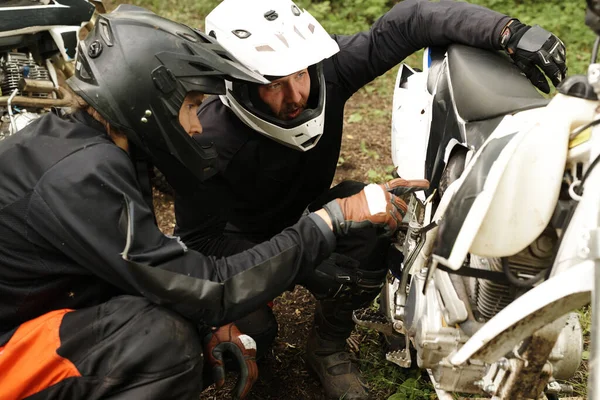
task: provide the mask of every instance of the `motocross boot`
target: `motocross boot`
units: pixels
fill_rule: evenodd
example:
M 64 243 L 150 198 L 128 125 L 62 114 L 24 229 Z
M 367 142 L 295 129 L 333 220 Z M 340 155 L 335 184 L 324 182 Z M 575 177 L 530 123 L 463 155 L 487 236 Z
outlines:
M 321 338 L 314 327 L 310 333 L 307 341 L 306 356 L 306 361 L 308 365 L 318 376 L 325 392 L 328 398 L 335 399 L 345 399 L 360 400 L 369 398 L 368 392 L 368 388 L 357 366 L 353 361 L 351 355 L 346 349 L 346 345 L 345 340 L 329 340 Z
M 328 397 L 334 399 L 362 400 L 369 399 L 368 388 L 357 365 L 346 348 L 346 341 L 354 327 L 352 316 L 353 309 L 369 304 L 378 295 L 378 289 L 360 293 L 356 293 L 339 298 L 322 300 L 317 304 L 314 323 L 307 341 L 306 354 L 306 364 L 317 374 Z

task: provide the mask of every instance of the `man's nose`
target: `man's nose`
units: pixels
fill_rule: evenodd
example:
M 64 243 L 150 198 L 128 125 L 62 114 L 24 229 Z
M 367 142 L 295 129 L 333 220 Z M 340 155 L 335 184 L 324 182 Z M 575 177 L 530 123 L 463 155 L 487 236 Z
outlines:
M 287 99 L 286 99 L 288 103 L 300 103 L 302 99 L 302 97 L 299 86 L 291 82 L 288 86 L 287 95 Z
M 190 130 L 189 132 L 190 136 L 198 135 L 202 134 L 203 130 L 203 128 L 198 118 L 194 115 L 191 119 L 192 122 L 190 126 Z

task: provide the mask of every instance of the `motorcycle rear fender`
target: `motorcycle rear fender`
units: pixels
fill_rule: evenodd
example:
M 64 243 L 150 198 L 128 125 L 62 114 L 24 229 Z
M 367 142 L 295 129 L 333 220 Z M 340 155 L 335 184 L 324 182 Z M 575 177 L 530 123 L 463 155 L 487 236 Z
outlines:
M 595 102 L 558 94 L 547 107 L 525 111 L 505 118 L 477 153 L 460 178 L 460 185 L 441 223 L 434 256 L 437 261 L 453 269 L 460 269 L 468 252 L 485 257 L 505 257 L 521 251 L 537 238 L 549 223 L 558 198 L 567 154 L 569 133 L 576 127 L 591 120 L 594 115 Z
M 38 5 L 7 7 L 0 8 L 0 38 L 4 37 L 34 33 L 47 30 L 51 27 L 64 26 L 74 26 L 78 27 L 91 19 L 96 7 L 90 2 L 86 0 L 59 0 L 46 5 L 42 4 Z
M 416 71 L 403 63 L 397 75 L 393 100 L 392 117 L 392 159 L 398 175 L 407 179 L 425 179 L 425 167 L 430 130 L 433 95 L 427 91 L 427 73 Z

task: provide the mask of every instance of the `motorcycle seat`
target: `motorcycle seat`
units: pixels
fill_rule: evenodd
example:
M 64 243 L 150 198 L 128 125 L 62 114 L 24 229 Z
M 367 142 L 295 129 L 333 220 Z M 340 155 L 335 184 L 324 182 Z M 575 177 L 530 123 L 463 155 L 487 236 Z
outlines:
M 454 44 L 448 48 L 448 68 L 452 93 L 458 114 L 466 121 L 480 121 L 533 108 L 542 107 L 548 104 L 549 100 L 543 97 L 504 53 L 488 51 L 467 46 Z
M 19 34 L 28 33 L 33 33 L 48 29 L 48 27 L 59 26 L 80 26 L 82 23 L 90 20 L 95 9 L 94 5 L 86 0 L 61 0 L 59 4 L 45 4 L 38 0 L 31 1 L 19 0 L 0 0 L 0 32 L 4 33 L 4 36 L 9 36 L 5 33 L 12 31 L 20 31 Z

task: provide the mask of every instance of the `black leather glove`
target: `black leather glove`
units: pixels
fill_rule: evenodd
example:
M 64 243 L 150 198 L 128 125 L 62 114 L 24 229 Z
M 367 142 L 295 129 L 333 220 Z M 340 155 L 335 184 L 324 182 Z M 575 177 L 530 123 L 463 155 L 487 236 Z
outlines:
M 360 192 L 350 197 L 334 200 L 324 205 L 323 209 L 328 213 L 332 223 L 334 233 L 339 236 L 346 235 L 352 230 L 371 226 L 382 229 L 385 234 L 392 234 L 397 229 L 407 210 L 407 205 L 399 196 L 428 188 L 430 183 L 426 180 L 406 180 L 398 178 L 381 185 L 369 184 Z
M 511 19 L 501 31 L 501 45 L 511 57 L 515 63 L 538 89 L 545 93 L 549 93 L 550 88 L 544 74 L 557 86 L 565 77 L 567 72 L 566 59 L 566 49 L 562 41 L 553 34 L 536 25 L 532 27 L 521 23 L 515 19 Z
M 208 363 L 212 370 L 214 380 L 218 389 L 224 385 L 225 379 L 225 368 L 224 353 L 230 354 L 237 363 L 239 367 L 239 378 L 234 389 L 233 399 L 244 399 L 248 394 L 252 386 L 258 377 L 258 368 L 255 361 L 256 353 L 256 342 L 249 336 L 241 333 L 234 323 L 229 324 L 215 329 L 204 338 L 204 353 Z

